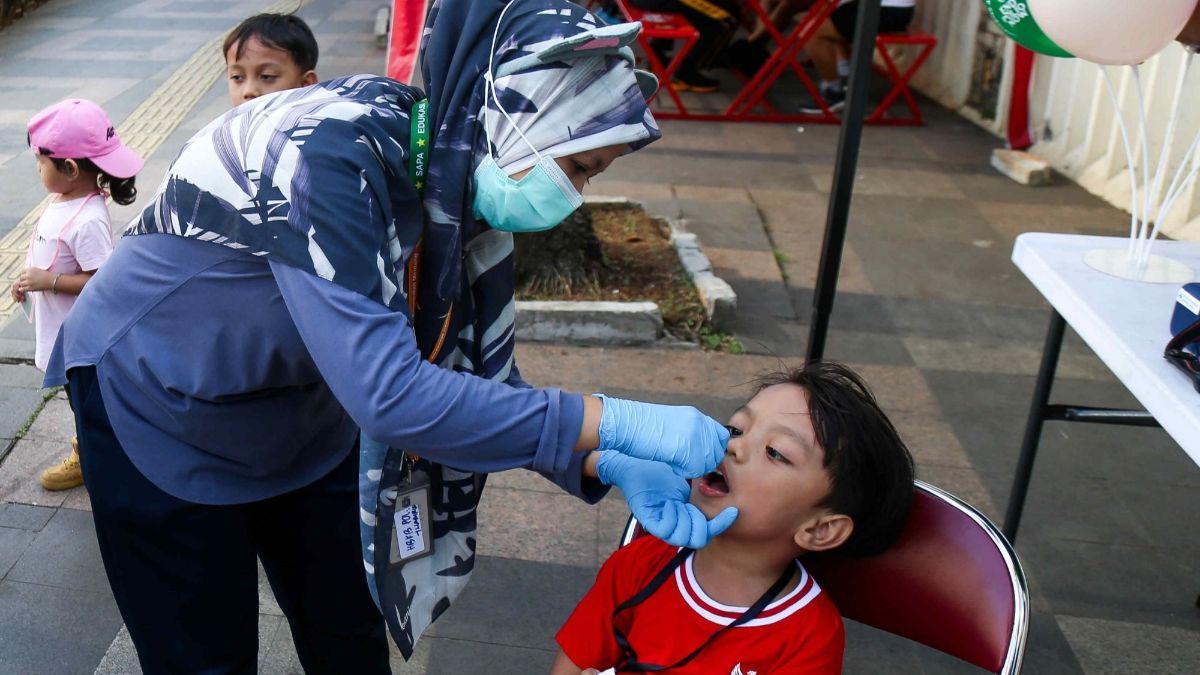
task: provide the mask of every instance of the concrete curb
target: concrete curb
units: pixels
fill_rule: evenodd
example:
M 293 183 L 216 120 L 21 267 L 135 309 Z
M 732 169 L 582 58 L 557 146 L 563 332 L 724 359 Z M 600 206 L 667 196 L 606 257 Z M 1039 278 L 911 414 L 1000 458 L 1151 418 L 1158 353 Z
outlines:
M 682 346 L 673 342 L 667 345 L 663 339 L 663 323 L 660 308 L 652 302 L 573 301 L 517 301 L 515 328 L 517 337 L 524 341 L 557 342 L 591 345 L 645 345 Z M 671 229 L 671 241 L 689 278 L 695 287 L 711 324 L 717 331 L 730 332 L 735 325 L 737 300 L 735 293 L 728 283 L 713 274 L 711 263 L 703 251 L 695 234 L 684 232 L 684 222 L 669 222 Z M 585 197 L 585 203 L 592 206 L 631 206 L 642 207 L 640 203 L 624 197 Z
M 695 234 L 683 231 L 682 226 L 671 222 L 672 231 L 671 242 L 678 254 L 685 270 L 696 289 L 713 329 L 722 332 L 732 332 L 736 324 L 737 295 L 729 284 L 713 273 L 711 262 L 704 253 Z
M 520 340 L 548 342 L 566 342 L 591 345 L 645 345 L 655 343 L 663 335 L 663 323 L 661 313 L 657 305 L 651 302 L 572 301 L 517 301 L 516 334 Z

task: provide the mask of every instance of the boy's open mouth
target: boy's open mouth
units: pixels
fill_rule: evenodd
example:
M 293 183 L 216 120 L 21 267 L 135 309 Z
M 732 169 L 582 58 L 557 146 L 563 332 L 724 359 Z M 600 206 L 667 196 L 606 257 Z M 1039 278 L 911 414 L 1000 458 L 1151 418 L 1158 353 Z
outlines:
M 718 497 L 727 495 L 729 492 L 729 486 L 723 473 L 719 468 L 700 478 L 699 491 L 704 495 L 710 497 Z

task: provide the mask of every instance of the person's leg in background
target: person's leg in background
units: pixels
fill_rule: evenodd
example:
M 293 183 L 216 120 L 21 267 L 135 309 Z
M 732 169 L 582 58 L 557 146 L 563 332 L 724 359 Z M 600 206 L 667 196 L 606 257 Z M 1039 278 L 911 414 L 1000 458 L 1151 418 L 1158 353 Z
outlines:
M 254 504 L 255 537 L 259 555 L 278 602 L 288 619 L 298 655 L 307 675 L 350 673 L 365 675 L 390 673 L 388 645 L 384 620 L 368 590 L 359 537 L 358 452 L 355 446 L 339 466 L 312 485 Z
M 673 76 L 675 86 L 681 90 L 699 93 L 709 93 L 718 90 L 719 82 L 703 74 L 702 70 L 708 67 L 716 56 L 726 47 L 739 25 L 741 8 L 738 0 L 631 0 L 631 4 L 648 11 L 672 12 L 681 14 L 696 28 L 700 35 L 692 49 Z
M 832 113 L 841 110 L 845 104 L 845 87 L 838 70 L 839 54 L 844 53 L 848 41 L 846 36 L 852 35 L 856 16 L 857 5 L 854 1 L 839 6 L 816 30 L 812 38 L 805 47 L 817 73 L 819 91 Z M 815 114 L 821 113 L 820 107 L 815 105 L 802 107 L 801 112 Z
M 242 506 L 207 506 L 182 501 L 155 487 L 130 461 L 111 428 L 93 366 L 73 369 L 68 373 L 69 397 L 75 414 L 83 475 L 90 497 L 99 548 L 114 597 L 137 651 L 143 672 L 149 675 L 186 672 L 255 673 L 257 668 L 258 614 L 257 569 L 248 518 Z

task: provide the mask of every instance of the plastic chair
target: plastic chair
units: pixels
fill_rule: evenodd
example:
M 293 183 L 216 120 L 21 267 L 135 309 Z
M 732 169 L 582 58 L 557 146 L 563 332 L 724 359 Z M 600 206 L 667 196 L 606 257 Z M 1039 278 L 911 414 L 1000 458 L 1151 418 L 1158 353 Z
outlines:
M 832 554 L 806 556 L 802 562 L 846 618 L 924 644 L 992 672 L 1007 675 L 1021 671 L 1029 620 L 1029 604 L 1026 580 L 1014 551 L 1002 534 L 982 513 L 954 496 L 934 486 L 916 480 L 911 516 L 897 544 L 881 555 L 863 558 L 844 557 Z M 644 534 L 636 520 L 631 517 L 622 537 L 621 546 Z

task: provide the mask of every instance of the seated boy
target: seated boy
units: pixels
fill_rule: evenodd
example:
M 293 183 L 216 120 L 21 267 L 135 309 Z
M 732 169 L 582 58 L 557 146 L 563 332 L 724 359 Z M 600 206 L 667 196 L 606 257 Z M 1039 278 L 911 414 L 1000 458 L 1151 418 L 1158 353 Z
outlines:
M 843 624 L 836 608 L 796 558 L 806 553 L 838 549 L 843 554 L 866 555 L 882 552 L 896 540 L 906 522 L 913 495 L 913 461 L 906 447 L 862 380 L 843 364 L 819 362 L 761 378 L 759 391 L 729 421 L 731 436 L 724 461 L 714 472 L 692 482 L 691 502 L 710 518 L 732 505 L 739 510 L 733 525 L 700 550 L 677 549 L 647 535 L 618 550 L 602 567 L 595 583 L 557 635 L 560 649 L 552 675 L 578 675 L 585 667 L 637 673 L 665 666 L 671 673 L 737 674 L 840 673 L 844 646 Z
M 290 14 L 263 13 L 248 18 L 230 32 L 224 41 L 223 50 L 227 67 L 227 82 L 231 103 L 234 107 L 265 94 L 312 85 L 319 81 L 315 69 L 319 55 L 316 39 L 310 28 L 300 17 Z

